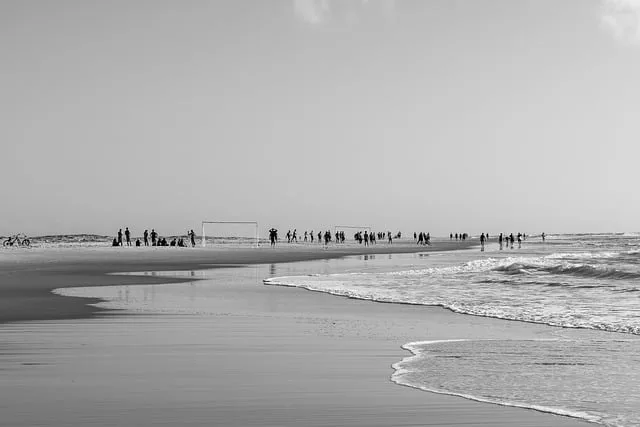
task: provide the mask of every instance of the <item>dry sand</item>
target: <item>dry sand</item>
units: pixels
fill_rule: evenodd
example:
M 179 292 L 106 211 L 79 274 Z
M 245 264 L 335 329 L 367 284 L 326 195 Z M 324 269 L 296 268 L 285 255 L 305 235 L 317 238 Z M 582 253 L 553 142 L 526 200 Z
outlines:
M 291 249 L 136 249 L 132 248 L 6 252 L 0 258 L 0 320 L 8 323 L 0 327 L 0 375 L 0 426 L 170 425 L 275 426 L 579 426 L 587 423 L 538 412 L 472 402 L 465 399 L 423 392 L 391 383 L 391 364 L 408 355 L 399 345 L 415 340 L 476 337 L 505 338 L 547 335 L 554 328 L 459 315 L 436 308 L 359 301 L 296 289 L 264 286 L 254 277 L 268 274 L 268 266 L 227 269 L 228 265 L 263 264 L 320 259 L 364 252 L 359 248 L 322 250 L 302 247 Z M 106 275 L 113 272 L 195 270 L 219 266 L 221 281 L 215 282 L 218 272 L 210 273 L 221 298 L 213 316 L 124 316 L 98 312 L 84 299 L 55 296 L 49 290 L 60 287 L 179 282 L 176 278 L 155 276 Z M 369 253 L 417 251 L 413 245 L 370 248 Z M 293 268 L 311 271 L 323 261 L 300 263 Z M 445 248 L 451 244 L 442 241 L 436 247 Z M 26 319 L 47 321 L 15 322 Z

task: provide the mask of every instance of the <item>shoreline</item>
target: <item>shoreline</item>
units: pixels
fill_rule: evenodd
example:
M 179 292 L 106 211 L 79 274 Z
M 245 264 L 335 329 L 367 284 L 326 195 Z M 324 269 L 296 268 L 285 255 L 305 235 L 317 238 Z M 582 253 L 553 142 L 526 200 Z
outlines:
M 150 271 L 174 271 L 199 270 L 261 264 L 275 264 L 341 258 L 350 256 L 437 252 L 470 249 L 478 244 L 469 240 L 464 242 L 436 241 L 430 246 L 418 246 L 413 243 L 401 242 L 394 245 L 383 244 L 366 247 L 358 245 L 331 245 L 326 249 L 322 246 L 303 245 L 292 247 L 283 243 L 276 247 L 247 248 L 226 246 L 207 248 L 171 248 L 99 247 L 11 250 L 0 252 L 0 325 L 4 323 L 37 320 L 56 320 L 88 318 L 104 310 L 90 305 L 101 301 L 57 295 L 51 292 L 57 288 L 120 285 L 143 285 L 181 283 L 193 280 L 183 278 L 116 274 Z
M 12 262 L 0 261 L 1 302 L 23 298 L 26 305 L 50 312 L 28 312 L 24 317 L 45 322 L 0 321 L 0 332 L 30 336 L 7 354 L 20 354 L 21 368 L 8 371 L 7 388 L 13 386 L 6 415 L 15 426 L 42 421 L 38 412 L 27 415 L 28 408 L 51 407 L 50 386 L 65 394 L 72 406 L 47 413 L 47 425 L 84 426 L 87 416 L 93 417 L 97 425 L 156 425 L 160 421 L 177 424 L 245 426 L 256 425 L 307 426 L 348 425 L 356 426 L 423 425 L 478 426 L 482 425 L 572 427 L 587 425 L 580 419 L 471 401 L 467 399 L 426 392 L 392 383 L 393 364 L 403 360 L 409 352 L 401 346 L 423 336 L 468 338 L 480 335 L 508 338 L 549 333 L 551 328 L 457 314 L 441 308 L 415 305 L 381 304 L 293 288 L 263 286 L 255 271 L 267 272 L 270 263 L 281 263 L 296 272 L 313 272 L 324 265 L 323 260 L 349 256 L 406 253 L 441 252 L 444 245 L 429 248 L 401 245 L 388 248 L 339 248 L 335 250 L 237 250 L 151 251 L 132 259 L 128 250 L 62 251 L 33 253 Z M 144 285 L 167 284 L 157 292 L 183 289 L 187 292 L 210 289 L 215 294 L 213 316 L 131 315 L 86 305 L 104 300 L 54 295 L 49 289 L 109 285 Z M 210 269 L 205 279 L 111 273 L 158 271 L 187 271 L 195 269 Z M 115 363 L 103 353 L 126 357 L 127 363 Z M 451 244 L 449 250 L 465 249 L 476 245 L 469 243 L 466 248 Z M 123 399 L 108 403 L 114 393 Z M 185 282 L 193 282 L 187 289 L 178 284 Z M 79 389 L 71 380 L 85 384 Z M 94 316 L 108 310 L 109 316 Z M 113 391 L 104 393 L 104 383 Z

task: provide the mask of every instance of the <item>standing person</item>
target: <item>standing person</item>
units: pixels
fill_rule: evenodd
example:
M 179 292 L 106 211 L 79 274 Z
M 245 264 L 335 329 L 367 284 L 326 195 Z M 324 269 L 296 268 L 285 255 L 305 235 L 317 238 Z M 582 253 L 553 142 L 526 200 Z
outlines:
M 304 242 L 307 242 L 308 240 L 308 233 L 305 229 L 304 236 Z
M 290 243 L 291 243 L 291 232 L 289 229 L 286 235 L 287 237 L 287 242 Z
M 543 231 L 541 235 L 543 243 L 545 242 L 545 238 L 546 236 L 544 232 Z
M 310 240 L 312 244 L 314 240 L 314 234 L 313 230 L 311 230 L 310 235 Z
M 153 230 L 152 228 L 151 234 L 150 232 L 151 238 L 152 246 L 156 246 L 157 244 L 157 239 L 158 235 L 154 228 Z
M 513 233 L 510 233 L 509 239 L 510 243 L 510 248 L 513 249 L 514 239 L 515 241 Z
M 271 247 L 275 247 L 277 239 L 277 229 L 273 228 L 272 227 L 269 231 L 269 233 L 270 243 Z
M 148 230 L 145 229 L 144 231 L 143 238 L 144 244 L 145 246 L 149 246 L 149 242 L 148 239 L 149 235 Z
M 291 240 L 293 242 L 294 240 L 297 244 L 297 229 L 294 229 Z
M 499 244 L 499 249 L 502 250 L 503 248 L 503 233 L 500 233 L 498 238 Z
M 130 232 L 127 226 L 125 230 L 125 237 L 127 245 L 127 246 L 131 246 L 130 233 Z
M 190 238 L 192 246 L 195 247 L 196 244 L 195 239 L 195 233 L 193 229 L 191 229 L 190 234 Z
M 118 246 L 123 246 L 122 231 L 122 229 L 119 229 L 118 234 L 117 232 Z
M 391 244 L 392 244 L 392 236 L 390 231 L 387 232 L 388 238 L 388 243 Z
M 481 249 L 481 251 L 484 251 L 485 249 L 485 235 L 483 232 L 480 237 Z
M 518 249 L 522 248 L 521 247 L 522 238 L 522 234 L 520 233 L 518 233 L 517 236 L 518 245 Z

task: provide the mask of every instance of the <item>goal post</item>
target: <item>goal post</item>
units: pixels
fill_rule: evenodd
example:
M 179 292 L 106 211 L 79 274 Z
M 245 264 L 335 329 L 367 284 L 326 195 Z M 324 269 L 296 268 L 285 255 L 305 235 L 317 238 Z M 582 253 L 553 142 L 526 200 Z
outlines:
M 258 222 L 254 221 L 202 221 L 202 246 L 206 248 L 206 235 L 205 226 L 208 224 L 237 225 L 253 225 L 254 229 L 255 247 L 259 247 L 259 235 Z
M 337 225 L 333 227 L 335 231 L 342 231 L 343 229 L 358 230 L 367 230 L 371 233 L 372 227 L 368 226 L 349 226 L 341 225 Z
M 372 232 L 372 227 L 368 226 L 353 226 L 337 225 L 335 226 L 334 227 L 334 232 L 349 230 L 363 231 L 366 230 L 371 234 Z

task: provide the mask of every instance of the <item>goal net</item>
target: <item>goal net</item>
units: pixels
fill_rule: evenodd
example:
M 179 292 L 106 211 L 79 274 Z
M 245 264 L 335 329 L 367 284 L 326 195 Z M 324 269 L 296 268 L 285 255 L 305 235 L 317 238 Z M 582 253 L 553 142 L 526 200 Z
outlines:
M 259 246 L 259 240 L 258 223 L 254 221 L 202 221 L 202 227 L 201 242 L 203 247 L 215 244 L 232 244 L 242 246 Z
M 336 225 L 334 228 L 334 232 L 345 232 L 345 240 L 353 240 L 355 233 L 360 232 L 364 233 L 366 230 L 370 235 L 373 229 L 369 226 L 353 226 Z

